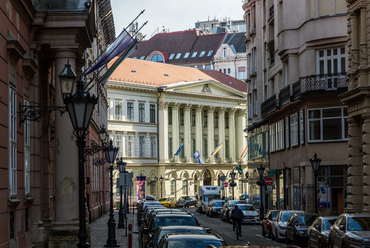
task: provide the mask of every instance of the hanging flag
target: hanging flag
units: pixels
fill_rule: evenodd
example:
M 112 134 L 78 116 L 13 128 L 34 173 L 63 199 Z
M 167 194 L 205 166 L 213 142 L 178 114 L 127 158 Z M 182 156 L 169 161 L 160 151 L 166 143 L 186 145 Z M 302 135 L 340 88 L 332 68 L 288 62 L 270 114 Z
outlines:
M 99 84 L 100 82 L 104 86 L 108 79 L 114 71 L 125 58 L 129 56 L 129 55 L 133 50 L 133 49 L 136 45 L 139 42 L 135 41 L 131 46 L 126 49 L 121 55 L 112 65 L 99 80 Z
M 245 158 L 247 154 L 248 146 L 249 145 L 247 145 L 244 150 L 240 157 Z
M 200 151 L 196 151 L 194 154 L 195 157 L 198 161 L 201 166 L 203 163 L 202 158 L 199 152 Z
M 129 47 L 135 42 L 134 38 L 125 30 L 127 29 L 123 29 L 123 30 L 120 34 L 108 47 L 105 52 L 100 55 L 93 65 L 88 71 L 82 74 L 86 75 L 94 71 L 107 64 L 112 59 L 117 56 L 119 56 Z
M 217 146 L 211 154 L 212 155 L 216 155 L 221 148 L 222 148 L 223 144 L 222 143 L 218 145 Z
M 182 143 L 175 154 L 174 155 L 174 156 L 178 156 L 182 149 L 183 149 L 184 145 L 183 143 Z

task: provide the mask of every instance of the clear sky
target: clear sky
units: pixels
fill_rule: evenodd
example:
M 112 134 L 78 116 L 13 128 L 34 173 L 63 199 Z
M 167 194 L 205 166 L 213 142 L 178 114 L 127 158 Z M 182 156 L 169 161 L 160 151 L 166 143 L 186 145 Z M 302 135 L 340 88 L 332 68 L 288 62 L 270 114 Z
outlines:
M 243 20 L 243 12 L 242 8 L 243 2 L 242 0 L 136 0 L 132 1 L 122 0 L 111 0 L 112 7 L 116 31 L 116 37 L 142 10 L 146 9 L 144 13 L 138 20 L 140 27 L 146 20 L 149 23 L 141 30 L 148 40 L 156 29 L 162 30 L 163 27 L 171 32 L 186 30 L 195 27 L 195 22 L 202 21 L 211 20 L 215 18 L 221 19 L 229 17 L 233 20 Z

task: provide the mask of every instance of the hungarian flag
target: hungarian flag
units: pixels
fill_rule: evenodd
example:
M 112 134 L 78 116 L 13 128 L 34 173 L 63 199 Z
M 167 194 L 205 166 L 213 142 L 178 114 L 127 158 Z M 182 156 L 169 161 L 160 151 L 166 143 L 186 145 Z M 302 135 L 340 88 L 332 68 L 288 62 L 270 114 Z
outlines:
M 247 154 L 248 146 L 249 145 L 247 145 L 244 150 L 240 157 L 245 158 L 248 153 Z

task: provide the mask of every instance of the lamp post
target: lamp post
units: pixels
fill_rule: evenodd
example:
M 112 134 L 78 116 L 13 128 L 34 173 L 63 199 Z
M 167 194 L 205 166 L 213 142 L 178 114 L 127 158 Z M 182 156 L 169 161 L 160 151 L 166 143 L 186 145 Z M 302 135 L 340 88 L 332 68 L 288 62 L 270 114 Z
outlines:
M 230 187 L 232 187 L 232 197 L 234 201 L 234 187 L 236 186 L 236 182 L 235 184 L 234 181 L 236 174 L 234 171 L 234 168 L 230 174 L 232 181 L 232 183 L 230 183 Z
M 104 247 L 116 247 L 120 246 L 117 243 L 115 230 L 115 226 L 116 224 L 114 219 L 113 202 L 113 164 L 115 161 L 119 148 L 120 147 L 114 147 L 112 143 L 112 140 L 110 140 L 110 145 L 106 148 L 105 152 L 105 156 L 107 160 L 107 162 L 111 165 L 109 166 L 110 178 L 110 211 L 108 223 L 107 222 L 108 228 L 108 236 L 107 243 Z
M 83 248 L 87 248 L 91 245 L 87 242 L 88 235 L 86 229 L 86 222 L 85 209 L 86 207 L 84 170 L 85 158 L 84 154 L 85 150 L 85 138 L 88 133 L 88 128 L 94 107 L 97 102 L 97 98 L 84 91 L 84 81 L 80 79 L 77 82 L 77 92 L 72 95 L 73 85 L 76 75 L 70 67 L 68 62 L 65 67 L 58 77 L 59 77 L 62 90 L 64 104 L 65 104 L 74 129 L 73 133 L 77 139 L 76 143 L 78 147 L 79 170 L 78 174 L 79 204 L 79 230 L 78 234 L 79 242 L 76 247 Z
M 260 178 L 259 184 L 260 188 L 260 218 L 261 222 L 264 216 L 264 212 L 263 197 L 263 187 L 265 184 L 263 178 L 263 176 L 265 168 L 262 167 L 262 165 L 261 163 L 259 168 L 258 169 L 257 167 Z
M 119 219 L 118 228 L 125 228 L 124 223 L 124 210 L 122 200 L 122 196 L 123 186 L 121 180 L 121 178 L 125 178 L 124 181 L 126 180 L 125 175 L 127 173 L 126 169 L 126 165 L 127 163 L 122 161 L 122 158 L 116 162 L 116 163 L 120 172 L 120 179 L 119 183 L 120 187 L 120 204 L 119 215 Z
M 155 175 L 154 179 L 155 185 L 155 194 L 157 194 L 157 183 L 158 179 Z M 157 197 L 157 196 L 156 195 L 156 197 Z
M 314 198 L 315 196 L 314 202 L 315 202 L 314 207 L 314 211 L 317 215 L 318 213 L 318 207 L 317 190 L 317 175 L 319 167 L 320 167 L 321 159 L 318 159 L 316 153 L 314 153 L 314 158 L 310 160 L 312 167 L 314 175 Z
M 161 190 L 161 199 L 162 197 L 162 185 L 164 178 L 163 179 L 162 174 L 159 179 L 160 180 Z

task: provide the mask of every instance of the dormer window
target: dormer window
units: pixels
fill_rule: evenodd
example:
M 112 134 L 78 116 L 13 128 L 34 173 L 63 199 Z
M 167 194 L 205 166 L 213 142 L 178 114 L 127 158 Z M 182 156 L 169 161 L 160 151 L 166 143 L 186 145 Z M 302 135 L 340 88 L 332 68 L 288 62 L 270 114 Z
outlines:
M 174 57 L 175 55 L 176 54 L 172 53 L 169 58 L 171 61 Z
M 188 53 L 185 53 L 184 58 L 188 58 L 190 54 L 190 52 L 186 52 Z
M 197 56 L 198 52 L 193 52 L 192 56 L 191 57 L 191 58 L 195 58 Z
M 174 59 L 179 59 L 180 58 L 182 53 L 177 53 L 176 58 Z
M 213 52 L 213 50 L 210 50 L 207 55 L 208 57 L 211 56 L 212 56 Z
M 202 51 L 199 56 L 199 57 L 203 57 L 204 56 L 206 51 Z

